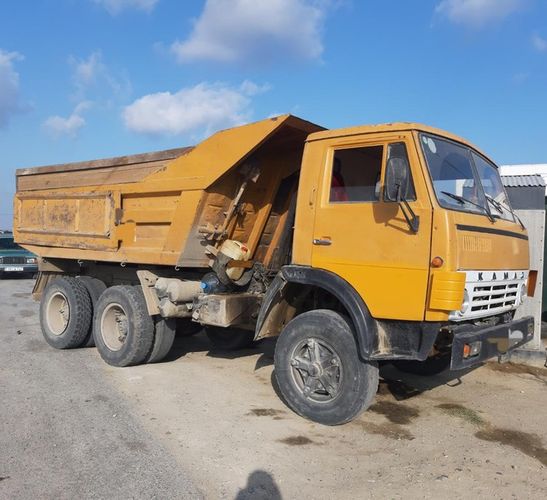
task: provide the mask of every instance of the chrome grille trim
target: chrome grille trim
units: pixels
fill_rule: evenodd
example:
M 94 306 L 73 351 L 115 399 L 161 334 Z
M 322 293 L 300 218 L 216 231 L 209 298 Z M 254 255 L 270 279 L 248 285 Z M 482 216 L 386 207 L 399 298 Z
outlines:
M 24 257 L 17 257 L 6 256 L 2 257 L 1 262 L 4 264 L 25 264 L 26 262 L 26 258 Z

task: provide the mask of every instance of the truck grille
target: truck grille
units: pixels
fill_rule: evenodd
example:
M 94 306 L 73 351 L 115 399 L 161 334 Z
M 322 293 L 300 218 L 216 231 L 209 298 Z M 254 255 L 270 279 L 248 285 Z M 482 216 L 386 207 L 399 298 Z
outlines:
M 528 271 L 466 271 L 466 282 L 465 289 L 467 292 L 469 300 L 469 306 L 465 312 L 455 311 L 450 314 L 450 320 L 459 321 L 478 318 L 495 315 L 515 309 L 521 302 L 520 292 L 522 284 L 525 283 L 528 277 Z
M 501 285 L 477 286 L 473 287 L 473 299 L 471 305 L 471 311 L 488 311 L 515 305 L 517 298 L 519 283 L 515 282 Z
M 4 264 L 25 264 L 27 258 L 23 257 L 8 257 L 4 256 L 6 257 L 2 257 L 1 262 Z

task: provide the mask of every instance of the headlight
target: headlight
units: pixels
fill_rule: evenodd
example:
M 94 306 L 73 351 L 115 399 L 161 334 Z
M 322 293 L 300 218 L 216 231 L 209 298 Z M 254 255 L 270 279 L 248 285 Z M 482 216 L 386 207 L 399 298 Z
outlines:
M 36 264 L 37 260 L 36 258 L 27 258 L 26 261 L 27 264 Z
M 520 285 L 519 290 L 517 301 L 517 305 L 521 305 L 523 303 L 524 299 L 527 295 L 527 283 L 525 282 Z
M 470 304 L 469 299 L 469 295 L 467 291 L 468 290 L 464 290 L 464 296 L 461 309 L 460 308 L 460 312 L 462 315 L 466 313 L 468 309 Z

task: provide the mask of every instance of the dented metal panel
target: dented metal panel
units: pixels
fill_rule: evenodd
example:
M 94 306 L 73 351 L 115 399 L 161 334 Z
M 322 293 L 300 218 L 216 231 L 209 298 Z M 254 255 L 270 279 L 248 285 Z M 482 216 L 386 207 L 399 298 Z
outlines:
M 71 194 L 52 193 L 22 194 L 16 198 L 16 219 L 19 238 L 29 243 L 78 248 L 111 249 L 117 248 L 117 243 L 110 237 L 114 224 L 114 201 L 112 191 L 101 193 L 90 193 L 86 192 Z

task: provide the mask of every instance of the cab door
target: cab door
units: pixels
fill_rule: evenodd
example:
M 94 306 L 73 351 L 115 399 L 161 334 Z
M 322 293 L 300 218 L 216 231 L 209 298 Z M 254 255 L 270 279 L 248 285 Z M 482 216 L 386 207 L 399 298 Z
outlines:
M 423 321 L 426 301 L 429 274 L 432 209 L 414 143 L 411 135 L 398 134 L 372 137 L 330 139 L 325 148 L 313 229 L 312 266 L 328 270 L 338 275 L 351 284 L 362 297 L 374 318 Z M 410 207 L 419 220 L 417 233 L 411 229 L 398 203 L 384 201 L 383 190 L 386 161 L 397 154 L 410 164 L 411 178 L 407 198 Z

